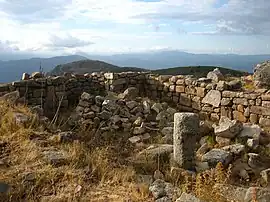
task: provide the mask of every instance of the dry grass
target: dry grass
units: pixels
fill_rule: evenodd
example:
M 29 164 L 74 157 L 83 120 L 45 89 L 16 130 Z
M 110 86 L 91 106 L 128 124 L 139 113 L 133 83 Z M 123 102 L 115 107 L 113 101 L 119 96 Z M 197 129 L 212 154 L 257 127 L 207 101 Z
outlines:
M 117 160 L 116 152 L 122 150 L 121 145 L 113 145 L 107 144 L 94 145 L 94 141 L 90 141 L 93 135 L 89 132 L 85 132 L 80 141 L 64 144 L 58 144 L 51 142 L 48 136 L 53 135 L 45 133 L 35 117 L 26 106 L 13 106 L 1 101 L 0 106 L 0 158 L 4 163 L 0 165 L 0 180 L 10 185 L 9 193 L 1 197 L 0 201 L 64 201 L 122 201 L 129 198 L 133 201 L 147 201 L 149 198 L 149 194 L 145 186 L 136 187 L 134 180 L 134 169 Z M 57 167 L 49 164 L 43 157 L 43 151 L 52 149 L 63 152 L 67 159 L 67 163 Z M 30 117 L 29 121 L 24 124 L 19 124 L 14 121 L 14 113 L 22 113 Z M 115 143 L 116 141 L 109 140 L 110 143 Z M 107 194 L 109 198 L 103 199 Z M 84 137 L 88 134 L 88 139 Z M 122 144 L 122 141 L 117 142 Z

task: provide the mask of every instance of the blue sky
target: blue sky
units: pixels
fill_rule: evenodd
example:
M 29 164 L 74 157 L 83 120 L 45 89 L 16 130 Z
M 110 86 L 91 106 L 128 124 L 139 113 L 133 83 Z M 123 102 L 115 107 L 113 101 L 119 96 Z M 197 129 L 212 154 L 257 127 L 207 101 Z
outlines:
M 34 0 L 0 0 L 0 21 L 1 25 L 0 40 L 0 52 L 34 52 L 43 55 L 52 55 L 67 54 L 79 52 L 103 54 L 150 51 L 154 50 L 173 49 L 196 53 L 226 53 L 249 54 L 270 54 L 268 44 L 270 40 L 270 19 L 269 15 L 270 1 L 264 0 Z

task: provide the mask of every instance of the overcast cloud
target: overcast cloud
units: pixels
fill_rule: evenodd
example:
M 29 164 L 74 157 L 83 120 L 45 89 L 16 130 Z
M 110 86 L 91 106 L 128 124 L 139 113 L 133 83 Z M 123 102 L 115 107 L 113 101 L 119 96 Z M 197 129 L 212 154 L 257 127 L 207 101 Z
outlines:
M 228 44 L 241 51 L 241 46 L 247 42 L 254 46 L 248 50 L 244 47 L 243 50 L 251 51 L 261 50 L 268 51 L 268 49 L 260 47 L 270 39 L 270 0 L 264 0 L 163 0 L 158 1 L 140 0 L 37 0 L 33 1 L 25 0 L 0 0 L 0 15 L 1 27 L 0 38 L 4 41 L 16 41 L 16 44 L 0 43 L 1 49 L 7 50 L 15 48 L 22 51 L 33 50 L 47 51 L 57 49 L 78 49 L 85 52 L 105 52 L 109 50 L 115 52 L 128 49 L 136 50 L 151 49 L 158 46 L 179 49 L 203 49 L 207 43 L 210 49 L 218 48 L 224 50 L 231 48 Z M 185 39 L 196 40 L 197 48 Z M 219 42 L 221 35 L 227 43 Z M 209 36 L 214 37 L 209 40 Z

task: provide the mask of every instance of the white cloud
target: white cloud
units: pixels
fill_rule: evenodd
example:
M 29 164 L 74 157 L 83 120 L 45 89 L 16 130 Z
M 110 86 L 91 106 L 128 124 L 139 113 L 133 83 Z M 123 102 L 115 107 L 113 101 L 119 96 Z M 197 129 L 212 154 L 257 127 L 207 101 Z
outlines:
M 85 41 L 70 35 L 63 36 L 59 36 L 53 35 L 50 38 L 50 43 L 48 45 L 49 47 L 64 48 L 74 48 L 87 46 L 95 43 L 89 41 Z
M 59 50 L 72 51 L 77 48 L 85 50 L 95 48 L 99 50 L 115 50 L 125 45 L 128 47 L 124 50 L 134 47 L 134 49 L 147 48 L 163 46 L 158 43 L 163 40 L 170 39 L 179 33 L 199 35 L 270 35 L 270 20 L 269 15 L 270 5 L 270 1 L 262 0 L 229 0 L 227 4 L 217 8 L 213 8 L 217 0 L 167 0 L 151 2 L 147 2 L 132 0 L 37 0 L 29 2 L 29 0 L 0 0 L 0 18 L 1 26 L 0 39 L 17 42 L 11 45 L 22 51 L 30 51 L 34 50 L 41 51 Z M 190 31 L 184 28 L 187 24 L 199 29 Z M 210 27 L 212 29 L 200 30 L 199 24 Z M 97 23 L 96 27 L 91 27 L 90 23 Z M 177 28 L 172 26 L 172 23 L 177 24 Z M 140 45 L 146 47 L 139 47 L 138 43 L 143 43 Z M 154 31 L 150 33 L 148 28 Z M 11 46 L 5 44 L 5 48 Z M 74 24 L 69 24 L 71 20 Z M 149 43 L 145 43 L 148 39 Z

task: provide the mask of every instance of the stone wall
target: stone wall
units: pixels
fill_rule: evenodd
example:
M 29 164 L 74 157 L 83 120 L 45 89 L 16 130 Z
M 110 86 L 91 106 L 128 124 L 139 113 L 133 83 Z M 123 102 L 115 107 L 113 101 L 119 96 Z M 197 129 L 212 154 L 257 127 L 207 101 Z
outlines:
M 86 92 L 94 94 L 102 94 L 105 90 L 104 82 L 104 78 L 103 74 L 94 74 L 90 75 L 86 74 L 87 75 L 67 76 L 62 76 L 42 78 L 33 79 L 17 81 L 10 83 L 0 85 L 0 96 L 13 91 L 18 91 L 21 97 L 23 97 L 26 104 L 33 106 L 39 105 L 43 106 L 45 113 L 50 117 L 54 114 L 60 104 L 60 110 L 64 111 L 64 110 L 77 104 L 82 93 Z
M 231 119 L 236 119 L 242 122 L 249 122 L 266 127 L 270 127 L 270 93 L 267 89 L 245 90 L 247 91 L 242 90 L 240 82 L 236 81 L 227 82 L 223 81 L 214 82 L 210 79 L 205 78 L 197 79 L 188 76 L 152 75 L 148 73 L 142 74 L 134 73 L 127 74 L 122 72 L 121 76 L 111 73 L 106 75 L 107 89 L 118 92 L 122 92 L 129 86 L 137 86 L 140 90 L 141 95 L 146 96 L 154 100 L 164 101 L 176 106 L 179 111 L 192 112 L 198 113 L 201 119 L 209 119 L 213 121 L 219 121 L 221 116 L 225 116 Z
M 176 107 L 180 111 L 199 113 L 201 119 L 209 119 L 217 122 L 221 116 L 226 116 L 232 119 L 236 119 L 245 122 L 257 123 L 266 127 L 270 126 L 270 92 L 265 89 L 260 89 L 249 91 L 243 91 L 237 82 L 226 82 L 224 81 L 214 82 L 210 79 L 205 78 L 197 79 L 187 76 L 153 75 L 149 73 L 126 72 L 124 73 L 95 73 L 83 75 L 74 75 L 43 78 L 19 81 L 8 84 L 0 85 L 0 95 L 11 91 L 18 90 L 21 96 L 24 96 L 29 105 L 43 105 L 45 110 L 55 111 L 62 96 L 61 108 L 64 109 L 77 103 L 81 94 L 85 92 L 97 94 L 106 90 L 122 93 L 127 88 L 133 86 L 139 89 L 140 96 L 146 96 L 154 100 L 165 101 Z

